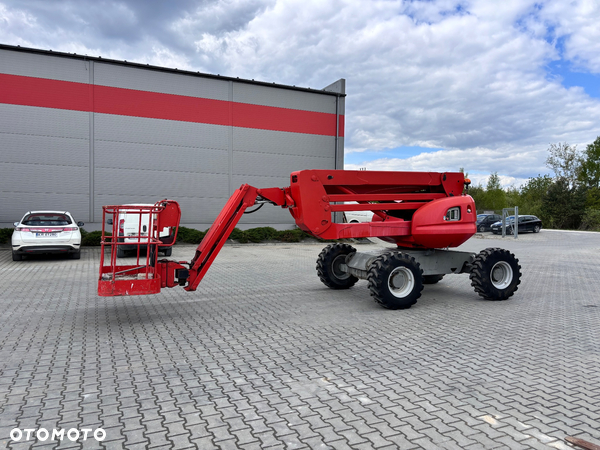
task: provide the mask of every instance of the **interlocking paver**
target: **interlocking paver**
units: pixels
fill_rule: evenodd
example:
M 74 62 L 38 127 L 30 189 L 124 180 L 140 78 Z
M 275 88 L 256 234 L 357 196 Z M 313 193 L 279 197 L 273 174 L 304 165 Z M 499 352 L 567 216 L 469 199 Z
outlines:
M 512 300 L 486 303 L 472 292 L 467 276 L 446 276 L 439 284 L 427 286 L 417 304 L 408 311 L 387 311 L 372 303 L 364 281 L 347 291 L 331 291 L 320 284 L 314 272 L 314 260 L 322 248 L 314 244 L 226 246 L 194 294 L 175 288 L 154 296 L 102 299 L 95 294 L 99 249 L 85 249 L 79 262 L 46 256 L 12 263 L 9 251 L 0 249 L 0 434 L 0 444 L 12 449 L 32 447 L 32 442 L 9 442 L 12 427 L 104 428 L 108 436 L 101 445 L 89 439 L 82 448 L 211 448 L 392 449 L 518 449 L 565 448 L 564 436 L 573 435 L 599 443 L 600 362 L 597 358 L 600 316 L 600 234 L 546 231 L 504 240 L 494 238 L 469 240 L 463 249 L 475 251 L 492 246 L 508 247 L 522 260 L 523 282 Z M 190 259 L 194 247 L 176 246 L 173 259 Z M 64 440 L 57 448 L 81 448 L 83 443 Z M 34 448 L 54 448 L 57 443 L 35 442 Z M 360 244 L 365 251 L 376 246 Z

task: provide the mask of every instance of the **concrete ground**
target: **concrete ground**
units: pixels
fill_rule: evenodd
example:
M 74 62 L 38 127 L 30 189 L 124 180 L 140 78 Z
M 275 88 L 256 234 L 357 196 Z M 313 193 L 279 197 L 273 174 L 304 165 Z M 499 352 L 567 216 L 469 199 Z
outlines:
M 484 301 L 473 292 L 467 275 L 450 275 L 436 285 L 426 286 L 417 304 L 407 311 L 388 311 L 373 303 L 364 280 L 346 292 L 327 289 L 317 278 L 314 264 L 322 244 L 227 245 L 195 293 L 176 288 L 151 296 L 101 298 L 96 295 L 99 248 L 83 249 L 81 261 L 47 256 L 13 263 L 9 251 L 0 251 L 0 449 L 42 448 L 355 449 L 565 449 L 565 436 L 575 436 L 600 445 L 600 234 L 543 230 L 538 234 L 523 234 L 517 239 L 478 235 L 460 248 L 471 252 L 494 246 L 510 249 L 520 259 L 523 275 L 520 289 L 510 301 Z M 59 439 L 15 438 L 14 429 L 104 429 L 104 441 Z M 191 260 L 193 247 L 175 246 L 172 259 Z M 360 244 L 360 251 L 377 247 L 372 244 Z

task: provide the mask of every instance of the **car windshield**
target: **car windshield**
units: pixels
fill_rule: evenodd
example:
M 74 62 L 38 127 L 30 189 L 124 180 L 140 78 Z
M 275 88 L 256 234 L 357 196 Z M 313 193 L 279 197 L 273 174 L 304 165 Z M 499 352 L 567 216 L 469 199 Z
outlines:
M 22 222 L 23 225 L 34 226 L 61 226 L 68 225 L 72 223 L 70 219 L 67 215 L 60 213 L 32 213 L 25 217 Z

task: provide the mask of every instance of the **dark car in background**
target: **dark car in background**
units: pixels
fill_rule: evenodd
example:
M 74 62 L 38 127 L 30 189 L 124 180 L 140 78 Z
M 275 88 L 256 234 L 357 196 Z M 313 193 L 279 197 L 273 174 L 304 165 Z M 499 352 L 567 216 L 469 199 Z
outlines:
M 518 233 L 526 232 L 530 232 L 537 233 L 541 230 L 542 226 L 542 221 L 538 217 L 531 215 L 520 215 L 518 218 Z M 514 215 L 506 219 L 506 230 L 507 234 L 513 234 L 514 226 Z M 491 231 L 495 234 L 502 234 L 502 222 L 501 220 L 491 225 Z
M 476 223 L 477 227 L 477 231 L 482 232 L 486 231 L 490 231 L 492 225 L 498 221 L 501 220 L 501 216 L 497 214 L 478 214 L 477 217 L 477 221 Z

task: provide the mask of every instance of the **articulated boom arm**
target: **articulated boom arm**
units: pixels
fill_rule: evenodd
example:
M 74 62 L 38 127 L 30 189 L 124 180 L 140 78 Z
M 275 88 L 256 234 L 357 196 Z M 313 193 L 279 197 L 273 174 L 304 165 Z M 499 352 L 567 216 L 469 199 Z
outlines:
M 475 233 L 476 212 L 473 198 L 462 194 L 466 183 L 462 173 L 345 171 L 340 170 L 305 170 L 292 173 L 289 187 L 260 189 L 245 184 L 234 192 L 199 245 L 190 263 L 157 259 L 154 251 L 145 269 L 139 264 L 139 251 L 137 266 L 116 266 L 115 258 L 111 258 L 112 270 L 101 267 L 99 295 L 133 295 L 139 293 L 153 293 L 160 278 L 160 287 L 184 286 L 187 291 L 195 290 L 247 208 L 259 203 L 268 203 L 288 209 L 301 229 L 321 239 L 377 237 L 405 248 L 442 248 L 459 246 Z M 334 223 L 333 213 L 346 211 L 373 211 L 373 221 L 366 223 Z M 119 273 L 138 274 L 138 280 L 129 280 L 132 286 L 118 287 Z M 115 252 L 117 243 L 103 236 L 102 246 L 107 245 Z M 160 244 L 155 236 L 145 244 L 163 247 L 174 244 Z M 146 292 L 139 286 L 149 279 L 154 281 L 145 283 L 154 287 Z M 118 208 L 110 207 L 116 224 Z M 172 201 L 162 201 L 166 205 L 177 204 Z

